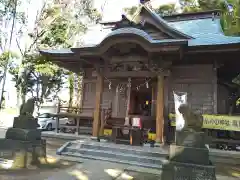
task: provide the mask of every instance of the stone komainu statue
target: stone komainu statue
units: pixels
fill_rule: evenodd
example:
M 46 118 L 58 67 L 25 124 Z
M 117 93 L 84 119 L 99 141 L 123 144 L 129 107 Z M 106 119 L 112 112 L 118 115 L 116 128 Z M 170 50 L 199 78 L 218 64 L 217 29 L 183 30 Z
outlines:
M 23 103 L 20 108 L 20 114 L 19 116 L 14 118 L 13 128 L 28 129 L 37 129 L 39 126 L 37 122 L 37 118 L 36 120 L 33 116 L 35 101 L 38 99 L 34 98 L 31 98 L 27 100 L 26 103 Z
M 193 112 L 187 104 L 184 104 L 180 105 L 180 106 L 178 110 L 179 110 L 179 111 L 182 115 L 185 121 L 185 124 L 183 128 L 183 131 L 185 131 L 200 132 L 202 130 L 203 120 L 203 116 L 199 114 Z
M 37 139 L 41 139 L 41 131 L 40 133 L 37 129 L 39 126 L 37 122 L 37 119 L 33 117 L 34 107 L 34 103 L 35 105 L 36 98 L 31 98 L 27 100 L 26 103 L 23 103 L 20 108 L 20 114 L 19 116 L 14 118 L 13 128 L 9 128 L 7 132 L 6 133 L 6 137 L 7 139 L 20 140 L 26 140 L 33 141 Z
M 20 108 L 20 115 L 33 115 L 34 110 L 35 108 L 35 104 L 36 98 L 31 98 L 27 100 L 27 102 L 22 104 Z

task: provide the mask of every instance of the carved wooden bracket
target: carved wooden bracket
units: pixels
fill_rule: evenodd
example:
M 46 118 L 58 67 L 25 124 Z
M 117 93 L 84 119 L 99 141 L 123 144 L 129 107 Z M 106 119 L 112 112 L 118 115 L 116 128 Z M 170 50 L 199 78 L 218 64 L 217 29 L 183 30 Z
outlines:
M 169 70 L 172 65 L 172 61 L 165 61 L 161 60 L 155 61 L 157 60 L 153 61 L 155 60 L 150 60 L 149 65 L 149 69 L 153 72 L 155 72 L 159 74 L 160 73 L 167 71 L 169 71 Z

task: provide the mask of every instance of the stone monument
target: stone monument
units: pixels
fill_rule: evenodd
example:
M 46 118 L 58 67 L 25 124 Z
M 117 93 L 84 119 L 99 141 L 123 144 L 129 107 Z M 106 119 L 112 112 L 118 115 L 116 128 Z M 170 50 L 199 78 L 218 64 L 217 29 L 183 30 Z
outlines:
M 170 144 L 169 157 L 169 162 L 163 165 L 163 169 L 162 178 L 164 180 L 216 180 L 215 171 L 215 166 L 210 162 L 209 157 L 209 150 L 206 146 L 209 140 L 208 139 L 204 132 L 201 131 L 203 120 L 202 115 L 194 113 L 187 104 L 181 104 L 178 109 L 182 116 L 184 120 L 184 125 L 182 129 L 176 131 L 176 140 L 175 144 Z
M 30 98 L 32 99 L 27 100 L 27 102 L 22 104 L 20 108 L 20 114 L 19 116 L 14 118 L 14 120 L 13 127 L 8 129 L 6 133 L 5 139 L 1 139 L 1 142 L 0 151 L 8 152 L 12 152 L 11 153 L 7 153 L 9 158 L 9 154 L 13 154 L 12 155 L 11 159 L 16 162 L 18 158 L 18 163 L 17 162 L 16 166 L 21 167 L 26 167 L 28 164 L 28 162 L 31 164 L 37 164 L 38 162 L 38 157 L 45 157 L 46 155 L 46 145 L 45 141 L 41 139 L 41 130 L 36 129 L 39 127 L 38 122 L 37 124 L 37 119 L 33 117 L 34 106 L 36 99 L 34 98 Z M 0 159 L 1 157 L 3 159 L 7 157 L 3 157 L 0 154 Z M 29 162 L 29 158 L 30 159 L 32 160 Z

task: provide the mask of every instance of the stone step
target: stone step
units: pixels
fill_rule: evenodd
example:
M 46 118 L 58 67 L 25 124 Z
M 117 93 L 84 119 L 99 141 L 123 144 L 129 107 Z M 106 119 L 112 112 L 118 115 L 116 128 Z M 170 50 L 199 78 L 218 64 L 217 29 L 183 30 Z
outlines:
M 162 168 L 162 165 L 158 165 L 145 163 L 141 163 L 134 161 L 123 160 L 115 158 L 102 157 L 98 156 L 93 156 L 84 154 L 76 153 L 66 152 L 62 152 L 61 155 L 66 156 L 74 157 L 75 161 L 77 161 L 77 159 L 75 159 L 75 158 L 86 159 L 98 160 L 111 162 L 118 163 L 127 164 L 133 166 L 137 166 L 141 167 L 154 169 L 159 170 L 163 169 Z
M 102 150 L 81 148 L 77 149 L 75 148 L 67 147 L 65 152 L 78 153 L 80 154 L 93 156 L 98 157 L 112 158 L 126 161 L 130 161 L 134 162 L 151 164 L 160 165 L 167 161 L 165 158 L 146 156 L 136 154 L 132 154 L 122 153 L 118 151 L 113 151 L 106 149 L 107 150 Z
M 126 145 L 119 145 L 108 143 L 85 141 L 80 140 L 78 141 L 74 141 L 66 143 L 62 147 L 57 150 L 57 154 L 63 156 L 68 156 L 86 159 L 104 160 L 107 161 L 128 164 L 134 166 L 139 166 L 148 168 L 161 169 L 163 163 L 167 163 L 167 155 L 165 151 L 161 151 L 160 148 L 141 147 L 137 147 Z
M 150 147 L 143 149 L 143 147 L 134 147 L 127 145 L 116 145 L 100 143 L 94 144 L 87 143 L 83 143 L 81 146 L 81 148 L 98 150 L 103 151 L 105 151 L 116 152 L 130 155 L 147 156 L 158 158 L 163 157 L 161 158 L 166 158 L 168 155 L 169 154 L 165 152 L 160 150 L 160 147 L 157 152 L 154 148 L 150 148 Z

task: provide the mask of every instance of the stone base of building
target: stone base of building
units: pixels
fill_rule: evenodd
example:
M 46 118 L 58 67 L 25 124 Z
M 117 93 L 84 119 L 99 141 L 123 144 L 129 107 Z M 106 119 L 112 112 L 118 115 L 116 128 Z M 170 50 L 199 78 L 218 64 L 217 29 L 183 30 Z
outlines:
M 166 180 L 216 180 L 215 167 L 216 166 L 211 165 L 205 166 L 207 165 L 200 165 L 185 163 L 183 163 L 171 161 L 170 163 L 164 165 L 162 171 L 161 179 Z

